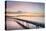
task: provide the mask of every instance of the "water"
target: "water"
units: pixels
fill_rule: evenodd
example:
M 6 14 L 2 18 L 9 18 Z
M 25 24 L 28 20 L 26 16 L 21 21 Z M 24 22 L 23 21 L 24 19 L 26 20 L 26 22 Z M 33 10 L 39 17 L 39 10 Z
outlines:
M 26 20 L 35 22 L 40 23 L 45 23 L 44 17 L 16 17 L 18 18 Z
M 16 29 L 24 29 L 22 26 L 15 22 L 17 21 L 26 26 L 32 28 L 36 28 L 36 26 L 32 24 L 31 24 L 21 21 L 15 19 L 7 18 L 7 22 L 6 20 L 7 25 L 7 29 L 15 30 Z M 15 17 L 17 18 L 26 20 L 35 22 L 39 23 L 43 23 L 44 25 L 45 20 L 44 22 L 44 17 Z M 14 17 L 13 16 L 13 18 L 14 18 Z M 40 26 L 40 28 L 41 28 L 41 27 Z

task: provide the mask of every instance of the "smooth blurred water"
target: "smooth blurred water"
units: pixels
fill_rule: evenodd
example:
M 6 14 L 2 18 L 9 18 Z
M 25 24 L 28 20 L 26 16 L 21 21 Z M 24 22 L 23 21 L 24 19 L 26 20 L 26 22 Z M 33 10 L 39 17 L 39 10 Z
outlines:
M 6 20 L 7 25 L 7 29 L 14 29 L 12 30 L 17 29 L 24 29 L 22 26 L 15 22 L 17 21 L 26 26 L 30 28 L 36 28 L 36 26 L 32 24 L 31 24 L 21 21 L 15 19 L 7 18 L 7 22 Z M 45 23 L 44 17 L 17 17 L 17 18 L 26 20 L 35 22 L 40 23 Z

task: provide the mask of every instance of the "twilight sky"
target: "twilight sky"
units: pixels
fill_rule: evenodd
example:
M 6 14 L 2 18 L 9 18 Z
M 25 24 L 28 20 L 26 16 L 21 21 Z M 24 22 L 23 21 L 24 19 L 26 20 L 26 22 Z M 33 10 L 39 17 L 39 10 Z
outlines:
M 7 12 L 12 12 L 21 11 L 26 12 L 37 13 L 44 13 L 44 3 L 40 3 L 28 2 L 22 2 L 12 1 L 8 1 L 7 4 Z

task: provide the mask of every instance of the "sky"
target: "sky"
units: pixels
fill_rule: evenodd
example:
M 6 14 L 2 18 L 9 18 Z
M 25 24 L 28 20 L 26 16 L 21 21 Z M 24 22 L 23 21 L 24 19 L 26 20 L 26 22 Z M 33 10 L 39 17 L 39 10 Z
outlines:
M 7 10 L 5 11 L 10 12 L 14 12 L 19 11 L 26 12 L 37 13 L 44 13 L 44 3 L 32 2 L 22 2 L 12 1 L 8 1 L 7 4 Z

